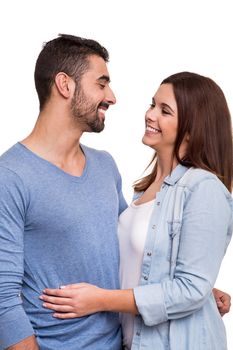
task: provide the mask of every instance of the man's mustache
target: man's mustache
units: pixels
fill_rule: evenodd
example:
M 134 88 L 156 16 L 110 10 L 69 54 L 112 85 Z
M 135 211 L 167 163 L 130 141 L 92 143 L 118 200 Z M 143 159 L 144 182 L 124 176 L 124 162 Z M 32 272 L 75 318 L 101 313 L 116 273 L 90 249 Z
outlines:
M 109 108 L 109 104 L 105 102 L 101 102 L 99 105 L 99 107 L 103 107 L 107 109 Z

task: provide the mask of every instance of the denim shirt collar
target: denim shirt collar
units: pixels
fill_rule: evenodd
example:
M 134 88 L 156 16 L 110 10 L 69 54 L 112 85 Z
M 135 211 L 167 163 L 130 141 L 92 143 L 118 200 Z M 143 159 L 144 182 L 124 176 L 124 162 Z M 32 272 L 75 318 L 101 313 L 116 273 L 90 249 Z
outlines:
M 164 179 L 164 183 L 170 186 L 173 186 L 178 182 L 188 169 L 188 167 L 186 167 L 180 164 L 178 164 L 172 171 L 170 175 L 169 175 Z M 141 197 L 144 192 L 145 191 L 140 191 L 142 192 L 135 192 L 134 191 L 133 200 L 136 200 Z
M 170 175 L 169 175 L 164 179 L 164 183 L 168 184 L 169 185 L 173 186 L 178 182 L 188 169 L 188 168 L 180 164 L 178 164 L 172 171 Z

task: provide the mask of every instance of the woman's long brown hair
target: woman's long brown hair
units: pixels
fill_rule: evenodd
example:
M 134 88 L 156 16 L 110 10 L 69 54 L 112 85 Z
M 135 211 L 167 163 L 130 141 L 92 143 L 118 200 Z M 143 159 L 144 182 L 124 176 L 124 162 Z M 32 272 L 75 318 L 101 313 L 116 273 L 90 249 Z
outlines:
M 230 114 L 224 94 L 218 85 L 211 79 L 194 73 L 186 72 L 182 72 L 172 75 L 161 82 L 161 84 L 172 84 L 177 105 L 178 115 L 178 124 L 177 135 L 174 147 L 174 156 L 180 164 L 190 167 L 205 169 L 217 175 L 230 192 L 232 191 L 233 179 L 233 155 L 232 124 Z M 145 191 L 155 179 L 157 170 L 156 157 L 156 152 L 148 167 L 153 164 L 153 168 L 150 174 L 137 181 L 134 186 L 136 192 Z M 190 135 L 186 154 L 184 158 L 180 159 L 179 154 L 180 146 L 186 135 Z

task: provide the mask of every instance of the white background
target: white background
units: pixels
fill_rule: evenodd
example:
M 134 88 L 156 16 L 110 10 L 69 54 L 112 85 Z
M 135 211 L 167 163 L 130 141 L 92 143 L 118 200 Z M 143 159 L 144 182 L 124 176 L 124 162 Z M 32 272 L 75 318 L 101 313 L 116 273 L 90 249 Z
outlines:
M 1 105 L 0 128 L 0 154 L 16 142 L 22 139 L 31 131 L 38 114 L 38 103 L 33 80 L 34 66 L 43 42 L 55 38 L 59 32 L 96 39 L 110 51 L 109 69 L 112 81 L 111 85 L 117 97 L 117 104 L 109 109 L 106 120 L 106 129 L 100 134 L 84 135 L 82 142 L 96 148 L 109 150 L 115 158 L 123 178 L 123 187 L 126 198 L 130 201 L 132 194 L 131 186 L 133 181 L 140 177 L 151 157 L 152 151 L 141 144 L 141 138 L 144 132 L 144 114 L 150 103 L 153 95 L 162 79 L 173 73 L 186 70 L 209 76 L 215 80 L 223 90 L 228 101 L 229 107 L 233 115 L 233 91 L 232 87 L 233 67 L 232 41 L 233 25 L 230 1 L 198 0 L 163 0 L 125 1 L 97 0 L 49 0 L 27 1 L 9 0 L 0 2 L 0 89 Z M 233 243 L 231 243 L 223 262 L 216 286 L 233 295 L 233 278 L 231 270 L 233 251 Z M 233 311 L 223 318 L 227 329 L 229 349 L 233 349 Z

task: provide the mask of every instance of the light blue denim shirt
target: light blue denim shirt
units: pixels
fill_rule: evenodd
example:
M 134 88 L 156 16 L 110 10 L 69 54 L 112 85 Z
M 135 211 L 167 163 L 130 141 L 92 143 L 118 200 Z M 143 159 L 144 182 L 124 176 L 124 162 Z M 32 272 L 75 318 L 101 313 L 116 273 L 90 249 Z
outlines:
M 212 289 L 216 280 L 223 257 L 232 235 L 233 223 L 233 202 L 231 194 L 216 176 L 204 170 L 195 169 L 185 185 L 180 180 L 188 168 L 178 165 L 173 171 L 170 176 L 165 179 L 160 192 L 156 196 L 155 206 L 149 224 L 142 265 L 140 283 L 134 290 L 135 299 L 140 315 L 135 317 L 132 350 L 140 349 L 171 350 L 227 350 L 225 327 L 212 294 Z M 182 195 L 182 201 L 175 200 L 178 189 Z M 182 212 L 181 219 L 173 213 Z M 181 209 L 177 208 L 181 203 Z

